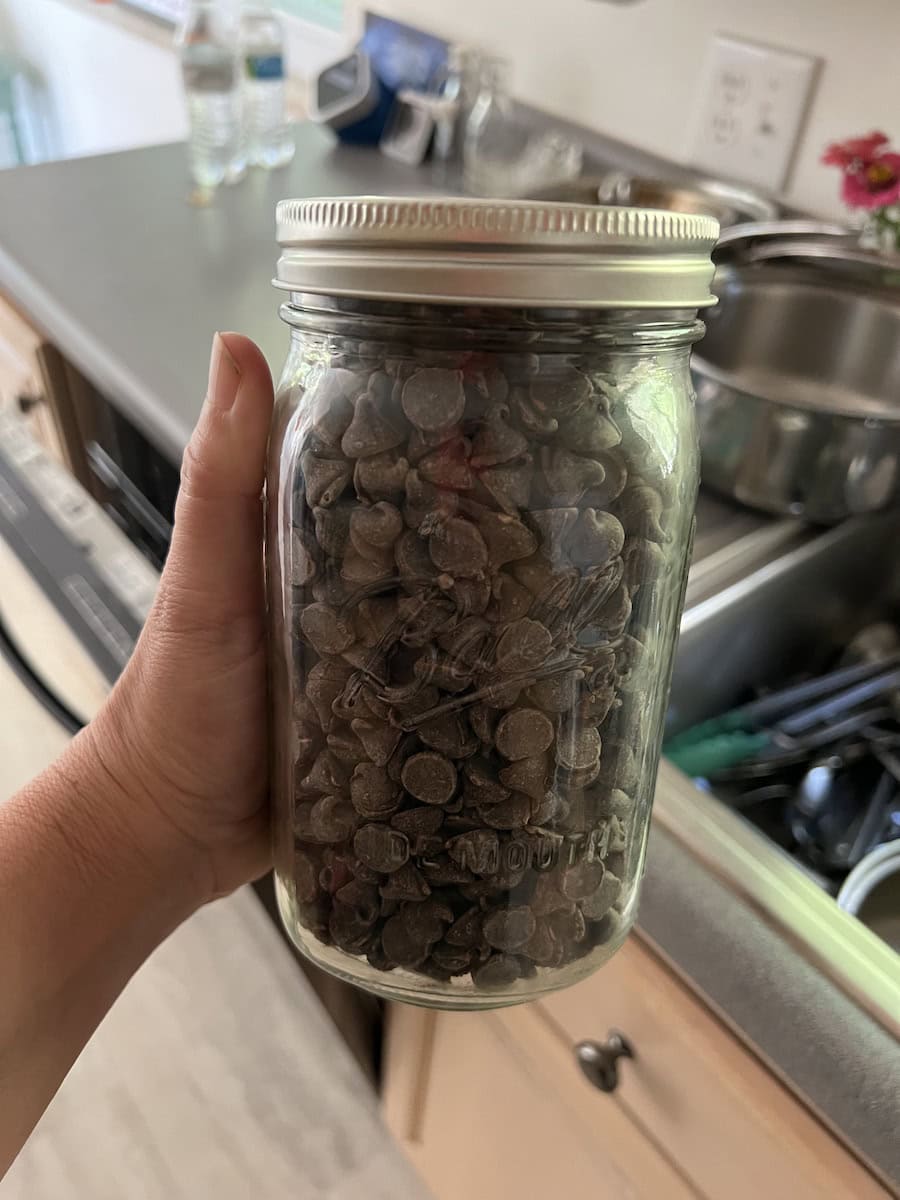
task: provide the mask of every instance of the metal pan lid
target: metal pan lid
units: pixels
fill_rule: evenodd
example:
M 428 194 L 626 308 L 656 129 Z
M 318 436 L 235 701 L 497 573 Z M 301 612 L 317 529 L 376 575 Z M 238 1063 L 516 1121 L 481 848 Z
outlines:
M 709 216 L 643 209 L 504 200 L 356 197 L 280 201 L 276 215 L 277 240 L 282 248 L 275 285 L 289 291 L 414 302 L 531 307 L 662 309 L 695 309 L 716 303 L 710 290 L 713 268 L 710 256 L 720 231 L 717 221 Z

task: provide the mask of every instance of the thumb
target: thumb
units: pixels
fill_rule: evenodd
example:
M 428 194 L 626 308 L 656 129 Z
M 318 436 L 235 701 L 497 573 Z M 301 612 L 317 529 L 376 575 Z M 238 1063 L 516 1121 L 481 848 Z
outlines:
M 269 370 L 262 352 L 250 339 L 235 333 L 216 334 L 213 341 L 207 395 L 196 427 L 184 455 L 172 543 L 161 585 L 174 609 L 175 623 L 219 631 L 247 618 L 258 622 L 262 600 L 262 500 L 266 451 L 273 404 L 273 390 Z

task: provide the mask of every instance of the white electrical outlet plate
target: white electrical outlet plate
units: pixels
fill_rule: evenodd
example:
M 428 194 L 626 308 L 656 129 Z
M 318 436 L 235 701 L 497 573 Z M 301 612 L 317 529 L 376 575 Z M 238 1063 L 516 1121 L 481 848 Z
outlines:
M 709 50 L 701 80 L 700 97 L 690 154 L 692 164 L 714 174 L 753 184 L 774 192 L 782 191 L 808 104 L 820 60 L 805 55 L 744 41 L 725 35 L 716 35 Z

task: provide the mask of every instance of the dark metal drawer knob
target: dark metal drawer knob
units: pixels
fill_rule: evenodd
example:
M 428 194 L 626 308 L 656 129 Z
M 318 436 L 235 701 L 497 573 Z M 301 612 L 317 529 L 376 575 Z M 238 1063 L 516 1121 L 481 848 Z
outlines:
M 624 1035 L 616 1031 L 610 1031 L 604 1043 L 587 1040 L 578 1043 L 575 1048 L 576 1059 L 584 1075 L 591 1084 L 603 1092 L 612 1093 L 619 1083 L 618 1060 L 622 1058 L 635 1058 L 634 1051 Z

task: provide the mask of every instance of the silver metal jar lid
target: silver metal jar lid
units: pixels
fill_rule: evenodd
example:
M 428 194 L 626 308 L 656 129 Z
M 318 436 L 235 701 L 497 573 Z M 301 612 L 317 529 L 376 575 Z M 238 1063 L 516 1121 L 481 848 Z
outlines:
M 709 286 L 714 272 L 710 254 L 718 236 L 718 223 L 709 216 L 642 209 L 503 200 L 356 197 L 280 201 L 276 215 L 277 240 L 282 248 L 275 285 L 289 291 L 401 301 L 456 304 L 580 308 L 695 309 L 716 303 Z

